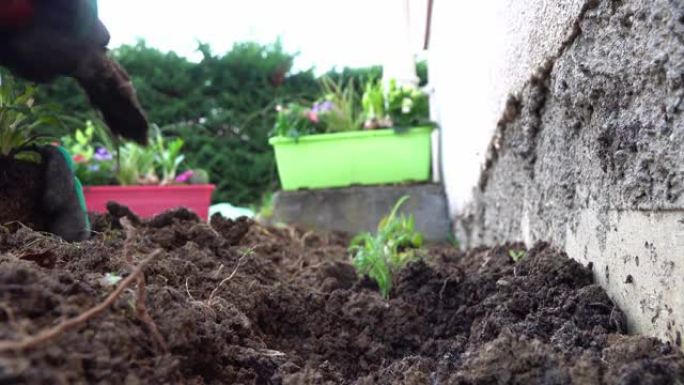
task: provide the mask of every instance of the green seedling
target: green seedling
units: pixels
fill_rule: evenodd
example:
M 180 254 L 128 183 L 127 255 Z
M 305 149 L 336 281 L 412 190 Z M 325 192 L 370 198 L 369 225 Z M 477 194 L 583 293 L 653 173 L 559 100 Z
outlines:
M 380 221 L 375 235 L 364 233 L 357 235 L 351 242 L 349 249 L 353 256 L 353 264 L 360 275 L 367 275 L 377 283 L 381 294 L 384 298 L 388 298 L 392 285 L 392 277 L 411 261 L 419 258 L 418 250 L 423 244 L 423 235 L 415 229 L 415 218 L 411 215 L 398 215 L 398 210 L 410 197 L 404 195 L 395 205 L 391 212 Z
M 524 250 L 518 250 L 510 249 L 508 253 L 511 259 L 516 263 L 523 259 L 526 255 L 526 251 Z

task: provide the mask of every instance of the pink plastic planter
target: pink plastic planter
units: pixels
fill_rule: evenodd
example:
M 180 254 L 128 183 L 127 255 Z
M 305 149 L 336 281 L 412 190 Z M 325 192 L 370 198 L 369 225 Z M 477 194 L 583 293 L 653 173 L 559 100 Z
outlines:
M 150 217 L 175 208 L 184 207 L 194 212 L 204 220 L 208 220 L 209 208 L 211 201 L 211 195 L 215 187 L 214 185 L 173 185 L 171 186 L 84 186 L 83 190 L 88 211 L 101 213 L 107 212 L 106 205 L 109 201 L 114 201 L 130 208 L 133 212 L 142 217 Z

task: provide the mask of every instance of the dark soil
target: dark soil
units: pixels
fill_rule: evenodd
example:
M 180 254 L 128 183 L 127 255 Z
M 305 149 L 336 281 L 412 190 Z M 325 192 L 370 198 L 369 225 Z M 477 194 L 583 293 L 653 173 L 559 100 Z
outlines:
M 159 343 L 136 309 L 136 287 L 126 290 L 110 309 L 88 322 L 30 350 L 0 353 L 0 384 L 479 384 L 684 384 L 684 357 L 676 349 L 648 338 L 625 335 L 623 314 L 594 282 L 590 271 L 541 243 L 514 265 L 507 251 L 520 245 L 475 250 L 465 254 L 446 248 L 433 248 L 425 261 L 412 264 L 397 277 L 390 301 L 383 300 L 368 279 L 358 279 L 348 261 L 345 238 L 332 235 L 324 236 L 292 229 L 267 228 L 245 220 L 234 222 L 214 217 L 210 227 L 186 211 L 175 211 L 138 224 L 137 236 L 127 243 L 118 223 L 109 216 L 96 217 L 93 223 L 100 232 L 94 239 L 80 244 L 67 244 L 24 228 L 0 233 L 0 341 L 23 339 L 101 303 L 113 289 L 102 281 L 107 272 L 124 277 L 155 248 L 164 251 L 145 268 L 147 308 L 164 340 Z M 121 217 L 126 211 L 112 210 Z
M 40 205 L 43 188 L 43 168 L 41 164 L 0 157 L 0 225 L 15 224 L 22 224 L 35 229 L 43 229 L 44 225 Z

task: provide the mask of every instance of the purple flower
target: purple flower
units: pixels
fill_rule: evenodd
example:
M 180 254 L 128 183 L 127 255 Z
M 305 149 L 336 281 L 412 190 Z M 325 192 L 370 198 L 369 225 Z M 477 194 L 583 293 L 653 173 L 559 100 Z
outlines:
M 103 147 L 98 147 L 95 152 L 93 156 L 94 159 L 98 161 L 103 161 L 112 160 L 113 158 L 112 154 L 105 148 Z
M 179 183 L 187 183 L 194 174 L 195 173 L 191 170 L 187 170 L 179 175 L 175 178 L 175 181 Z
M 319 103 L 315 103 L 312 108 L 312 112 L 317 113 L 324 113 L 329 111 L 333 109 L 333 102 L 327 100 Z

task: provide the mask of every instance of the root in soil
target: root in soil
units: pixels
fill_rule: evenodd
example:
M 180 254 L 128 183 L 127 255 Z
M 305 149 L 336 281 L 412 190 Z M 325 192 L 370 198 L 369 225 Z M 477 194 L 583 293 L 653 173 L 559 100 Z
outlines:
M 215 216 L 208 225 L 186 210 L 176 210 L 150 220 L 139 220 L 122 211 L 95 218 L 96 238 L 79 244 L 64 243 L 24 228 L 0 231 L 0 340 L 5 348 L 0 351 L 0 383 L 37 384 L 432 384 L 683 384 L 684 358 L 677 348 L 646 337 L 625 335 L 623 314 L 595 282 L 590 271 L 544 243 L 533 248 L 516 264 L 508 254 L 520 244 L 462 252 L 446 248 L 430 248 L 428 259 L 412 263 L 396 277 L 389 301 L 383 300 L 370 280 L 357 277 L 346 250 L 347 238 L 333 234 L 320 235 L 293 229 L 267 228 L 245 219 L 232 221 Z M 125 276 L 114 291 L 101 282 L 107 273 Z M 147 255 L 156 248 L 162 251 L 136 265 L 130 255 Z M 28 343 L 52 330 L 50 338 Z

